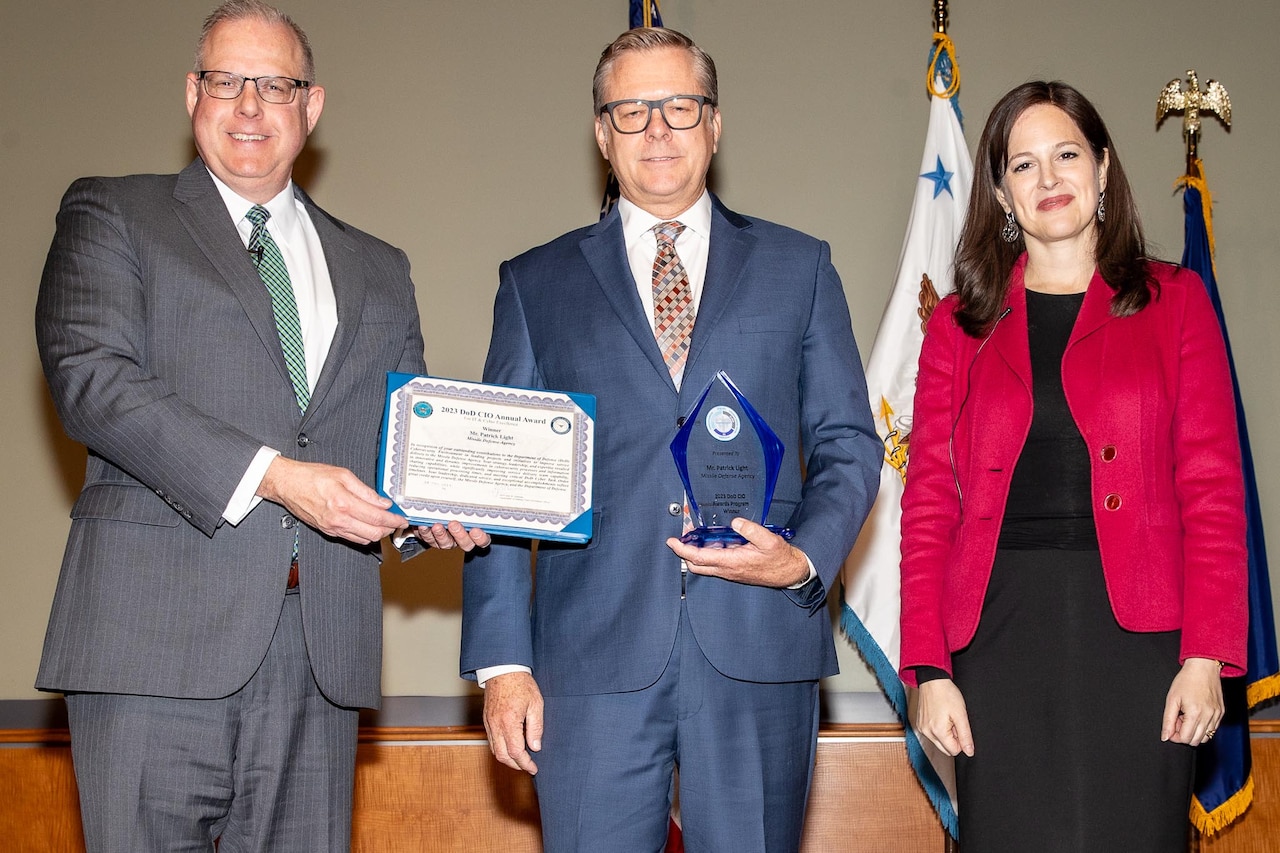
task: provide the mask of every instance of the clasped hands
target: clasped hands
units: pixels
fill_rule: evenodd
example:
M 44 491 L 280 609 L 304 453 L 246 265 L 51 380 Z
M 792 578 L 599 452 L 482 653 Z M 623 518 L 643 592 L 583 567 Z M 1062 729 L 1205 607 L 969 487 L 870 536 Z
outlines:
M 287 508 L 297 519 L 326 535 L 361 544 L 376 542 L 386 536 L 411 532 L 426 545 L 442 549 L 457 547 L 465 551 L 490 545 L 490 536 L 479 527 L 468 530 L 458 521 L 424 527 L 410 527 L 406 519 L 389 511 L 393 503 L 380 495 L 345 468 L 317 463 L 302 462 L 279 456 L 272 461 L 258 489 L 258 495 Z

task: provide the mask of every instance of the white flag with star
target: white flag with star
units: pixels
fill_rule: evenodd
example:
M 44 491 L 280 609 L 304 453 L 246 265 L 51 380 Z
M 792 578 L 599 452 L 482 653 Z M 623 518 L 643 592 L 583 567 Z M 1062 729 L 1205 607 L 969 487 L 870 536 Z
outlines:
M 871 408 L 885 451 L 878 497 L 843 572 L 844 596 L 843 629 L 874 670 L 888 699 L 906 725 L 908 696 L 899 676 L 900 504 L 908 461 L 917 363 L 923 339 L 923 323 L 940 297 L 952 291 L 952 265 L 972 183 L 972 164 L 959 119 L 955 98 L 931 94 L 929 126 L 912 208 L 895 281 L 872 348 L 866 371 Z M 938 751 L 925 739 L 918 739 L 907 725 L 907 742 L 910 758 L 945 827 L 957 834 L 952 758 Z M 954 69 L 947 63 L 937 63 L 936 91 L 947 91 Z

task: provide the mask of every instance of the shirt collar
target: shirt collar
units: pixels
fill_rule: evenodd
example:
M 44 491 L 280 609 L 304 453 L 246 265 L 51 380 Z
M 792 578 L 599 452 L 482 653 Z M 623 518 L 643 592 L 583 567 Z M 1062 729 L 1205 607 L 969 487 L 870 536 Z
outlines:
M 293 187 L 291 179 L 283 190 L 263 205 L 272 214 L 267 227 L 275 234 L 288 234 L 297 226 L 298 216 Z M 255 203 L 247 200 L 239 195 L 210 171 L 209 173 L 224 202 L 234 222 L 238 225 Z
M 693 205 L 675 217 L 663 218 L 657 217 L 624 198 L 620 198 L 618 204 L 625 242 L 629 245 L 638 240 L 660 222 L 677 220 L 689 230 L 709 240 L 710 235 L 712 206 L 709 193 L 705 188 L 703 192 Z M 657 239 L 650 234 L 652 240 Z

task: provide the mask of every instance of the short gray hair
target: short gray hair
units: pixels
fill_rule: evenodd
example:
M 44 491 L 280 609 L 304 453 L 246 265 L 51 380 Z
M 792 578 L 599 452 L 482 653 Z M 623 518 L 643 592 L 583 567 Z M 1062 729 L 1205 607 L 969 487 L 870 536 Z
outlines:
M 703 92 L 682 94 L 704 94 L 714 105 L 718 105 L 718 84 L 715 64 L 711 57 L 684 34 L 673 29 L 656 27 L 648 28 L 641 27 L 628 30 L 619 36 L 605 48 L 598 63 L 593 81 L 594 114 L 598 115 L 603 107 L 605 86 L 617 60 L 622 54 L 633 51 L 645 52 L 667 48 L 687 50 L 693 60 L 695 73 Z
M 315 83 L 315 69 L 313 53 L 308 37 L 299 25 L 287 14 L 261 0 L 226 0 L 211 12 L 204 21 L 196 48 L 194 72 L 198 73 L 203 70 L 204 51 L 211 32 L 218 24 L 251 19 L 256 19 L 265 23 L 283 25 L 293 32 L 302 51 L 304 60 L 303 79 Z

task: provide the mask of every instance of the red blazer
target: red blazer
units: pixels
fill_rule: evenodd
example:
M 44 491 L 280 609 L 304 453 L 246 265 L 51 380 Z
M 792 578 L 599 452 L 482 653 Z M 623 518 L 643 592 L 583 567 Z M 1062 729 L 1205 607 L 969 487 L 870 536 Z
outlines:
M 1154 261 L 1149 268 L 1161 287 L 1152 302 L 1135 316 L 1116 318 L 1109 313 L 1111 290 L 1095 272 L 1064 354 L 1062 372 L 1066 401 L 1089 449 L 1095 524 L 1110 603 L 1120 626 L 1132 631 L 1182 630 L 1180 655 L 1225 661 L 1224 675 L 1242 675 L 1246 664 L 1247 579 L 1242 469 L 1230 372 L 1220 328 L 1203 283 L 1193 272 Z M 920 357 L 907 478 L 902 504 L 901 676 L 914 686 L 914 666 L 929 665 L 951 672 L 951 653 L 965 647 L 975 634 L 990 575 L 1013 471 L 1031 425 L 1033 403 L 1022 255 L 1012 273 L 1007 313 L 985 342 L 965 335 L 952 318 L 959 304 L 954 294 L 941 301 L 929 322 Z

